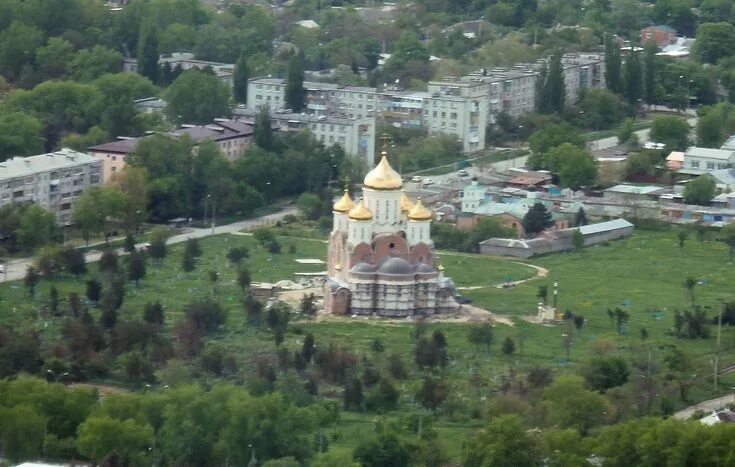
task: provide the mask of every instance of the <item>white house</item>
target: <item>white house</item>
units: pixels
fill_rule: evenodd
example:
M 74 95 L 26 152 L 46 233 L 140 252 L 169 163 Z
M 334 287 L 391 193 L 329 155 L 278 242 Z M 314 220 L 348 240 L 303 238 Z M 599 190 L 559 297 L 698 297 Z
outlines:
M 697 175 L 727 168 L 735 163 L 735 150 L 705 148 L 693 146 L 687 149 L 684 156 L 684 164 L 680 172 L 688 174 Z

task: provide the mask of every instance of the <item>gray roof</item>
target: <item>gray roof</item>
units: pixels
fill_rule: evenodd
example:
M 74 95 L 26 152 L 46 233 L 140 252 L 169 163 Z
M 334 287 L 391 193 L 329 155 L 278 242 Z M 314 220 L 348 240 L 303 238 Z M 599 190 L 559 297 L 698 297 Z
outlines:
M 170 134 L 177 137 L 186 134 L 193 140 L 198 143 L 207 140 L 211 140 L 218 141 L 249 136 L 253 134 L 253 126 L 247 123 L 235 120 L 216 119 L 214 123 L 206 125 L 186 125 L 181 128 L 172 131 Z
M 409 262 L 402 258 L 398 257 L 391 257 L 386 260 L 382 263 L 378 269 L 378 274 L 385 275 L 411 275 L 414 273 L 413 267 Z
M 50 153 L 27 157 L 15 157 L 0 163 L 0 180 L 20 177 L 53 170 L 69 168 L 92 163 L 101 163 L 95 157 L 66 148 Z
M 650 186 L 641 186 L 633 185 L 622 184 L 611 187 L 603 191 L 615 193 L 636 194 L 646 195 L 650 194 L 654 194 L 660 191 L 665 190 L 661 187 L 649 185 Z
M 93 146 L 86 148 L 92 152 L 101 152 L 123 154 L 128 154 L 134 151 L 141 138 L 119 138 L 118 140 Z
M 729 185 L 735 185 L 735 169 L 729 168 L 731 169 L 726 169 L 716 170 L 709 173 L 714 178 L 717 183 Z
M 687 149 L 685 153 L 685 157 L 699 157 L 713 159 L 718 159 L 728 161 L 735 158 L 735 151 L 719 149 L 707 148 L 692 146 Z
M 584 235 L 606 232 L 620 229 L 633 227 L 633 224 L 624 219 L 614 219 L 614 220 L 593 224 L 583 226 L 579 227 L 579 231 Z

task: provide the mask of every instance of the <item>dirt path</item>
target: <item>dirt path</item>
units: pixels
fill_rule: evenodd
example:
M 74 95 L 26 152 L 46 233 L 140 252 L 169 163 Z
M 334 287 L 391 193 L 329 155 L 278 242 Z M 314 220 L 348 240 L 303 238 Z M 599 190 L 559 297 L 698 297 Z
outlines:
M 724 408 L 727 404 L 735 403 L 735 394 L 729 394 L 731 395 L 724 396 L 706 401 L 700 403 L 686 408 L 675 413 L 673 417 L 680 420 L 688 420 L 697 411 L 705 412 L 705 414 Z
M 475 286 L 457 287 L 457 290 L 474 290 L 486 288 L 501 288 L 509 286 L 509 285 L 514 286 L 540 278 L 544 278 L 548 276 L 549 270 L 540 266 L 517 261 L 510 261 L 513 263 L 529 267 L 536 270 L 536 275 L 525 279 L 509 282 L 502 282 L 504 283 Z

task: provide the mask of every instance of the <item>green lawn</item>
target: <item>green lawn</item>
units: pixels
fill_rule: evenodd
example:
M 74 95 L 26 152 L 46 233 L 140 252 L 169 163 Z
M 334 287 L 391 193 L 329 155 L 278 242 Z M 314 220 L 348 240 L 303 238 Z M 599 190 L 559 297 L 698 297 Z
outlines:
M 466 418 L 468 409 L 482 406 L 496 391 L 504 375 L 515 369 L 523 370 L 536 365 L 547 366 L 558 372 L 576 371 L 600 340 L 608 340 L 619 355 L 638 360 L 650 350 L 655 360 L 660 361 L 662 344 L 677 344 L 700 363 L 699 374 L 706 378 L 715 339 L 685 340 L 669 336 L 674 310 L 690 306 L 682 284 L 689 275 L 702 282 L 695 289 L 696 302 L 715 308 L 721 299 L 734 300 L 735 269 L 723 244 L 690 239 L 680 252 L 674 232 L 639 231 L 628 239 L 586 249 L 581 252 L 551 255 L 522 261 L 439 251 L 439 260 L 459 287 L 482 287 L 460 292 L 474 299 L 476 305 L 514 318 L 514 326 L 497 325 L 491 352 L 473 347 L 467 340 L 468 324 L 458 322 L 432 323 L 428 330 L 442 329 L 449 343 L 449 363 L 443 374 L 452 388 L 449 406 L 464 408 L 456 412 L 447 410 L 434 426 L 453 460 L 459 457 L 461 441 L 479 422 Z M 272 354 L 275 348 L 270 334 L 247 325 L 242 311 L 241 294 L 235 282 L 235 271 L 225 258 L 229 247 L 248 246 L 251 255 L 246 263 L 255 282 L 295 278 L 294 273 L 323 271 L 325 265 L 301 265 L 295 258 L 326 258 L 325 240 L 279 236 L 284 253 L 272 256 L 249 235 L 221 235 L 201 240 L 204 253 L 193 273 L 181 271 L 182 244 L 171 247 L 163 266 L 148 265 L 148 275 L 137 289 L 131 283 L 119 319 L 138 317 L 146 301 L 161 300 L 167 312 L 167 326 L 172 327 L 181 317 L 187 302 L 214 294 L 229 311 L 226 328 L 212 341 L 235 356 L 244 381 L 252 373 L 254 359 L 261 354 Z M 283 345 L 292 351 L 300 348 L 305 332 L 313 332 L 319 347 L 336 343 L 383 366 L 389 353 L 397 352 L 411 369 L 414 324 L 363 318 L 345 318 L 319 322 L 304 320 L 294 322 Z M 53 342 L 58 336 L 61 318 L 50 318 L 44 311 L 52 282 L 43 279 L 33 300 L 20 283 L 0 284 L 0 324 L 43 330 L 44 343 Z M 566 325 L 536 325 L 519 318 L 524 315 L 535 315 L 537 286 L 546 283 L 551 291 L 554 280 L 559 283 L 559 306 L 583 315 L 588 319 L 581 331 L 570 330 Z M 375 415 L 347 413 L 329 435 L 333 448 L 348 450 L 374 430 Z M 401 392 L 400 407 L 403 412 L 415 406 L 412 398 L 420 384 L 421 375 L 413 369 L 408 379 L 398 382 Z M 735 363 L 735 330 L 723 328 L 723 366 Z M 605 311 L 618 306 L 631 312 L 623 335 L 619 335 Z M 73 290 L 84 295 L 84 280 L 62 277 L 52 281 L 64 298 Z M 714 396 L 709 380 L 704 380 L 692 390 L 692 397 L 701 400 Z M 516 341 L 516 354 L 507 357 L 500 352 L 500 343 L 508 336 Z M 572 332 L 571 361 L 566 362 L 562 334 Z M 379 357 L 369 349 L 375 337 L 384 341 L 387 350 Z M 536 271 L 523 262 L 550 269 L 547 279 L 534 279 Z M 532 278 L 528 282 L 509 289 L 495 287 L 501 282 Z M 723 376 L 722 389 L 735 385 L 735 373 Z M 208 280 L 208 271 L 218 271 L 221 277 L 215 287 Z M 339 388 L 321 386 L 322 393 L 339 397 Z M 648 329 L 649 337 L 644 343 L 639 336 L 641 327 Z M 479 374 L 479 384 L 470 384 L 469 376 Z

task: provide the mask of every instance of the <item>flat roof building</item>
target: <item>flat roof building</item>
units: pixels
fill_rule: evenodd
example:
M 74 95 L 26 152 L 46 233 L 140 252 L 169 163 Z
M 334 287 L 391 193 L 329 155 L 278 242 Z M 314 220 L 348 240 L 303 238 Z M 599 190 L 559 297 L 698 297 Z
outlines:
M 102 181 L 102 163 L 92 156 L 65 148 L 58 151 L 29 157 L 15 157 L 0 163 L 0 206 L 12 203 L 20 203 L 33 202 L 43 207 L 56 215 L 60 225 L 70 225 L 74 202 L 87 187 L 99 185 Z

